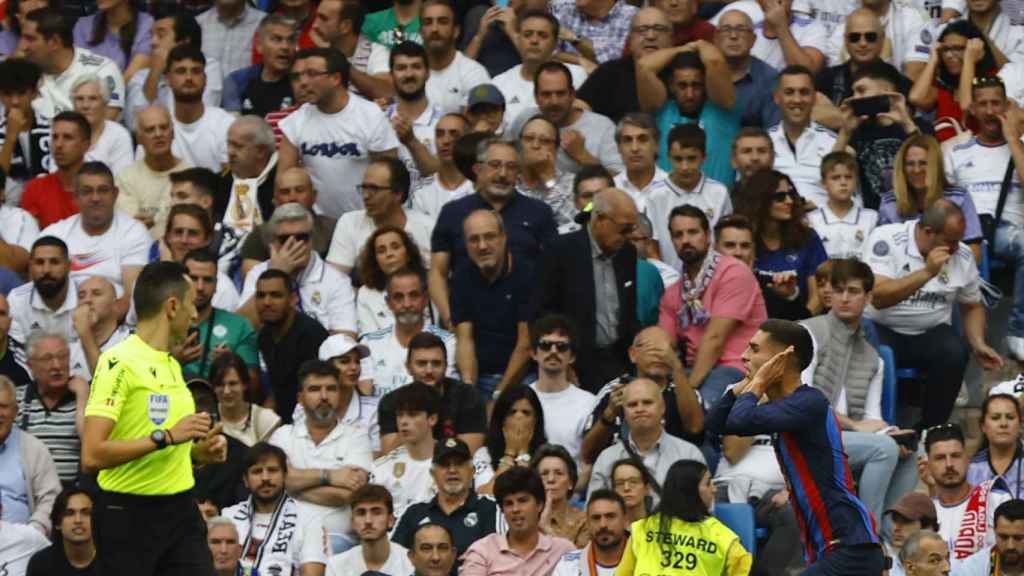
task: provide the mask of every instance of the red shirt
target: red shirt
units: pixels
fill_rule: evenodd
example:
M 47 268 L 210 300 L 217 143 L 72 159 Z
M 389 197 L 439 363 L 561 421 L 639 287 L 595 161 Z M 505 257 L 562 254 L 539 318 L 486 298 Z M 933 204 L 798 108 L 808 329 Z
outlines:
M 313 40 L 311 34 L 317 8 L 318 2 L 314 2 L 310 14 L 303 25 L 298 41 L 298 49 L 314 48 L 318 46 Z M 262 55 L 259 50 L 259 31 L 254 32 L 252 48 L 252 64 L 258 64 L 262 63 Z
M 56 173 L 34 178 L 26 184 L 21 200 L 21 207 L 27 211 L 35 217 L 41 229 L 54 223 L 78 213 L 79 209 L 71 193 L 64 189 Z

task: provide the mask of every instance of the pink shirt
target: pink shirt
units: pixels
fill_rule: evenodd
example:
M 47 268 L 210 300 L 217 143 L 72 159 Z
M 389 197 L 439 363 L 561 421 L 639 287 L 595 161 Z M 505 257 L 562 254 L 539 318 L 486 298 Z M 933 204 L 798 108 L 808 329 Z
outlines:
M 505 535 L 492 534 L 473 543 L 463 556 L 463 563 L 459 572 L 459 576 L 547 576 L 551 574 L 563 554 L 576 550 L 576 546 L 565 538 L 549 536 L 541 533 L 536 547 L 525 557 L 521 557 L 509 547 Z
M 712 317 L 738 320 L 739 324 L 728 337 L 716 366 L 729 366 L 744 370 L 740 357 L 760 325 L 767 317 L 765 302 L 759 285 L 749 267 L 734 258 L 722 255 L 714 276 L 702 296 L 701 301 Z M 680 291 L 683 283 L 679 281 L 667 288 L 662 297 L 659 308 L 659 326 L 679 341 L 687 343 L 687 355 L 688 365 L 692 366 L 700 343 L 708 324 L 700 326 L 692 325 L 680 331 L 678 320 L 681 303 Z

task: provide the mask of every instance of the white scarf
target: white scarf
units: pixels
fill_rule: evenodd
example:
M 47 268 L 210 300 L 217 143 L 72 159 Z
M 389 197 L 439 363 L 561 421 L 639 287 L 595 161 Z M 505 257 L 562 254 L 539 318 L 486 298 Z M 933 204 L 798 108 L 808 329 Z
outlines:
M 252 231 L 255 226 L 263 223 L 262 215 L 259 208 L 258 199 L 258 189 L 266 180 L 270 172 L 276 167 L 277 159 L 277 151 L 271 157 L 264 169 L 257 177 L 244 179 L 233 176 L 232 186 L 228 205 L 224 215 L 223 222 L 234 229 L 247 233 Z
M 242 542 L 242 555 L 241 562 L 246 569 L 254 569 L 261 574 L 280 574 L 284 576 L 290 576 L 298 573 L 298 565 L 293 559 L 297 556 L 298 550 L 292 550 L 299 519 L 297 505 L 294 499 L 284 494 L 271 516 L 270 524 L 264 538 L 257 549 L 256 557 L 251 566 L 244 566 L 250 563 L 245 556 L 252 540 L 252 532 L 255 513 L 252 497 L 236 505 L 230 517 L 234 522 L 240 536 L 244 538 Z

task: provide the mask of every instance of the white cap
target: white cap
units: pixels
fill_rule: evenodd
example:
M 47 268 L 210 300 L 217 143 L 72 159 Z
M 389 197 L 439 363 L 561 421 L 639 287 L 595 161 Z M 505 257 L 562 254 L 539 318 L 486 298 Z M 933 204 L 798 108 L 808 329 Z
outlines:
M 361 359 L 370 356 L 370 351 L 366 346 L 359 344 L 347 334 L 335 334 L 324 340 L 319 349 L 318 354 L 319 359 L 326 361 L 336 357 L 344 355 L 354 349 L 358 350 Z
M 1018 375 L 1015 379 L 1002 382 L 991 388 L 988 395 L 1005 394 L 1016 396 L 1020 396 L 1024 391 L 1024 373 Z

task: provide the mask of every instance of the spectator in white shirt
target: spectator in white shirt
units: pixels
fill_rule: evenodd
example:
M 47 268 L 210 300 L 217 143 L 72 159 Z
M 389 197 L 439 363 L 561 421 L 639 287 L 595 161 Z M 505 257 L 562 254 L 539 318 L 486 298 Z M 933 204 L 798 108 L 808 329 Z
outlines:
M 218 107 L 203 103 L 203 93 L 207 82 L 205 69 L 206 59 L 199 47 L 190 45 L 180 45 L 172 49 L 167 57 L 166 79 L 174 97 L 173 108 L 175 138 L 172 144 L 174 154 L 194 165 L 204 167 L 219 173 L 227 161 L 227 135 L 235 116 Z
M 615 139 L 625 167 L 624 171 L 614 177 L 614 187 L 624 190 L 631 196 L 641 212 L 646 210 L 646 200 L 669 175 L 656 164 L 660 137 L 660 132 L 651 115 L 640 113 L 628 113 L 617 124 Z
M 366 483 L 372 462 L 372 455 L 369 436 L 365 429 L 341 422 L 337 414 L 340 391 L 338 370 L 329 361 L 309 360 L 300 367 L 296 378 L 300 387 L 298 400 L 305 412 L 304 422 L 280 427 L 272 434 L 269 443 L 283 449 L 289 459 L 285 487 L 298 502 L 300 511 L 307 510 L 311 517 L 320 520 L 326 529 L 334 552 L 339 553 L 351 547 L 349 502 L 354 491 Z
M 269 268 L 280 270 L 291 276 L 296 284 L 299 297 L 298 308 L 325 327 L 331 334 L 344 332 L 356 337 L 355 299 L 350 278 L 335 268 L 326 264 L 312 248 L 311 239 L 313 215 L 299 203 L 290 203 L 277 207 L 266 231 L 270 235 L 271 258 L 252 268 L 246 276 L 240 300 L 243 304 L 238 308 L 237 313 L 244 315 L 256 326 L 261 325 L 257 316 L 255 298 L 258 277 Z
M 878 223 L 878 212 L 855 205 L 854 196 L 858 179 L 858 166 L 855 156 L 845 151 L 829 152 L 821 161 L 821 179 L 827 191 L 827 201 L 806 216 L 811 226 L 819 236 L 830 259 L 854 258 L 859 259 L 868 237 Z
M 427 53 L 422 45 L 406 40 L 394 47 L 389 55 L 390 69 L 389 81 L 394 85 L 395 100 L 385 111 L 402 145 L 399 149 L 399 157 L 408 167 L 413 188 L 418 186 L 422 174 L 430 174 L 438 170 L 433 139 L 436 124 L 444 114 L 439 106 L 427 97 L 426 86 L 430 73 Z
M 71 96 L 74 110 L 82 114 L 88 121 L 92 129 L 91 136 L 91 145 L 85 156 L 86 161 L 99 161 L 108 165 L 115 174 L 134 162 L 134 152 L 131 134 L 120 123 L 107 119 L 106 110 L 110 100 L 110 89 L 100 77 L 93 74 L 87 74 L 78 78 L 71 86 Z
M 410 203 L 412 208 L 430 217 L 431 221 L 436 221 L 445 203 L 475 193 L 473 182 L 466 177 L 455 163 L 454 156 L 455 144 L 466 132 L 469 126 L 466 117 L 458 113 L 449 113 L 440 118 L 434 128 L 434 144 L 438 166 L 437 171 L 431 175 L 420 179 L 418 186 L 412 193 Z
M 359 539 L 361 544 L 329 559 L 325 572 L 325 576 L 362 576 L 367 573 L 405 575 L 413 572 L 414 568 L 409 559 L 409 551 L 404 547 L 389 540 L 388 533 L 394 527 L 395 519 L 393 512 L 393 495 L 387 488 L 378 484 L 367 484 L 355 491 L 351 498 L 352 518 L 352 529 Z
M 321 0 L 317 7 L 312 32 L 329 46 L 342 52 L 351 64 L 351 82 L 353 91 L 368 99 L 386 97 L 393 90 L 388 73 L 388 47 L 372 41 L 361 33 L 368 9 L 362 3 L 343 0 Z
M 394 226 L 385 226 L 375 229 L 363 245 L 359 255 L 358 275 L 361 283 L 356 296 L 359 335 L 378 331 L 394 325 L 394 315 L 387 302 L 385 294 L 388 278 L 399 270 L 410 268 L 421 274 L 427 274 L 421 250 L 409 234 L 402 229 Z
M 385 226 L 393 226 L 403 229 L 413 239 L 424 254 L 429 252 L 433 222 L 425 215 L 403 208 L 408 199 L 410 187 L 410 175 L 403 161 L 392 157 L 382 157 L 370 161 L 362 182 L 357 188 L 362 197 L 365 209 L 347 212 L 339 220 L 335 229 L 326 261 L 348 275 L 355 266 L 359 253 L 375 229 Z
M 278 170 L 282 172 L 301 163 L 306 169 L 319 193 L 316 205 L 319 212 L 338 219 L 345 212 L 362 208 L 362 200 L 356 190 L 371 159 L 380 156 L 397 156 L 399 141 L 385 115 L 376 105 L 349 92 L 350 64 L 340 52 L 332 48 L 301 49 L 292 68 L 293 88 L 298 100 L 308 102 L 281 121 L 279 127 L 283 134 L 279 150 Z
M 430 75 L 426 85 L 427 98 L 445 112 L 459 111 L 465 106 L 470 89 L 476 86 L 490 82 L 490 76 L 485 68 L 473 59 L 469 58 L 456 48 L 460 28 L 454 6 L 450 0 L 425 0 L 420 9 L 420 33 L 427 52 Z
M 975 24 L 985 35 L 996 59 L 997 67 L 1009 61 L 1020 61 L 1024 56 L 1024 28 L 1011 22 L 1011 14 L 1007 12 L 1005 4 L 1010 4 L 1001 0 L 972 0 L 966 3 L 967 13 L 964 18 Z
M 807 15 L 795 13 L 792 8 L 793 0 L 743 0 L 730 5 L 730 10 L 741 10 L 749 16 L 754 26 L 756 39 L 751 52 L 753 56 L 780 70 L 788 65 L 802 65 L 817 73 L 826 62 L 827 40 L 827 30 L 821 23 Z M 715 17 L 710 23 L 717 25 L 719 20 Z
M 77 289 L 69 279 L 70 261 L 66 242 L 52 236 L 44 236 L 37 240 L 30 253 L 28 276 L 31 281 L 12 290 L 8 295 L 11 323 L 9 335 L 17 342 L 25 343 L 33 331 L 61 334 L 69 343 L 77 339 L 72 322 L 72 315 L 78 306 Z M 13 349 L 20 362 L 24 362 L 23 350 L 19 347 Z

